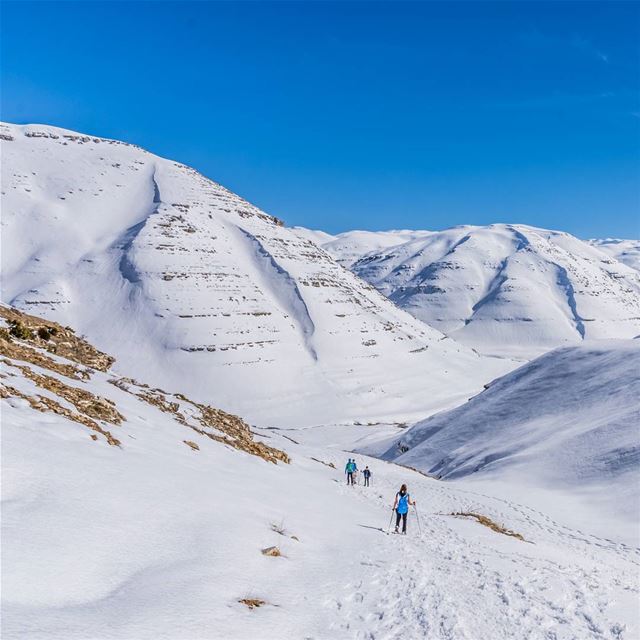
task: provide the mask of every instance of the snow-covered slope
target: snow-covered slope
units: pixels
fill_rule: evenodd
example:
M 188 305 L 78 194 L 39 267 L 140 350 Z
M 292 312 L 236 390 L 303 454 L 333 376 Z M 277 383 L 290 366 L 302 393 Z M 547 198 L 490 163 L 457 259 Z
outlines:
M 485 391 L 453 410 L 443 412 L 413 426 L 385 454 L 386 458 L 410 465 L 447 479 L 469 477 L 500 480 L 530 488 L 539 487 L 550 491 L 569 492 L 577 499 L 581 497 L 597 503 L 606 511 L 616 511 L 637 526 L 640 515 L 638 492 L 640 485 L 640 340 L 606 341 L 559 349 L 546 354 L 493 382 Z
M 589 240 L 590 244 L 598 248 L 615 259 L 640 272 L 640 240 L 629 240 L 608 238 L 606 239 L 595 239 Z
M 299 442 L 315 430 L 257 430 L 263 435 L 249 436 L 241 420 L 175 395 L 172 389 L 156 390 L 108 371 L 113 359 L 79 339 L 68 329 L 0 307 L 0 316 L 18 323 L 13 333 L 31 332 L 26 340 L 0 333 L 2 357 L 2 640 L 217 640 L 345 639 L 506 640 L 517 638 L 572 640 L 635 640 L 640 630 L 637 606 L 637 551 L 620 541 L 616 527 L 604 538 L 566 525 L 518 500 L 441 482 L 393 464 L 358 456 L 358 463 L 373 468 L 373 487 L 346 487 L 342 471 L 346 452 Z M 403 481 L 419 504 L 421 522 L 411 512 L 407 537 L 385 536 L 391 499 Z M 525 538 L 502 535 L 474 521 L 451 515 L 472 508 Z M 263 555 L 262 550 L 276 546 L 281 556 Z
M 342 265 L 349 268 L 363 256 L 372 252 L 382 251 L 402 243 L 419 240 L 432 234 L 428 231 L 396 230 L 374 232 L 357 230 L 331 235 L 319 230 L 311 230 L 301 227 L 292 228 L 296 234 L 312 241 L 321 246 L 333 256 Z
M 632 338 L 640 333 L 640 273 L 592 246 L 566 233 L 519 225 L 496 224 L 484 227 L 462 226 L 439 232 L 348 232 L 321 244 L 355 273 L 372 284 L 402 308 L 461 342 L 484 353 L 530 357 L 555 347 L 593 338 Z
M 509 363 L 483 359 L 401 310 L 373 288 L 337 264 L 329 254 L 232 193 L 186 166 L 149 154 L 138 147 L 41 125 L 2 125 L 2 300 L 77 328 L 101 348 L 117 355 L 118 367 L 158 385 L 183 390 L 204 401 L 214 394 L 221 406 L 263 423 L 312 424 L 389 416 L 400 419 L 416 418 L 475 393 L 484 382 L 510 367 Z

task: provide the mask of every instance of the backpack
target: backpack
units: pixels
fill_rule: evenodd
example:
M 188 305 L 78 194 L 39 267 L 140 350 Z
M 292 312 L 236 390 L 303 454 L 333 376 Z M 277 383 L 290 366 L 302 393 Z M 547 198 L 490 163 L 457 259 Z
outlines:
M 400 514 L 404 514 L 408 512 L 408 505 L 409 495 L 410 494 L 406 493 L 402 495 L 398 493 L 399 498 L 397 508 L 397 512 Z

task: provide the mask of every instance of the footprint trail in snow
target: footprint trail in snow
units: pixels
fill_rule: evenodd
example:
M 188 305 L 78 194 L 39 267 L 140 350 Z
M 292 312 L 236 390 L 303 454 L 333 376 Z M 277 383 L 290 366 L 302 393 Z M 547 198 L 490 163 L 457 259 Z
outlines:
M 543 513 L 509 501 L 461 489 L 395 466 L 372 461 L 380 470 L 373 488 L 339 486 L 340 496 L 373 503 L 379 511 L 378 522 L 355 524 L 353 535 L 360 538 L 362 553 L 345 571 L 345 581 L 339 594 L 325 601 L 336 617 L 331 632 L 337 637 L 370 640 L 417 639 L 476 640 L 510 638 L 558 640 L 633 639 L 638 628 L 637 599 L 639 551 L 574 530 L 557 523 Z M 389 501 L 401 482 L 407 481 L 412 496 L 418 500 L 423 531 L 420 536 L 414 509 L 409 515 L 409 536 L 381 535 L 389 519 Z M 470 520 L 443 515 L 468 508 L 469 504 L 524 535 L 526 542 L 499 534 Z

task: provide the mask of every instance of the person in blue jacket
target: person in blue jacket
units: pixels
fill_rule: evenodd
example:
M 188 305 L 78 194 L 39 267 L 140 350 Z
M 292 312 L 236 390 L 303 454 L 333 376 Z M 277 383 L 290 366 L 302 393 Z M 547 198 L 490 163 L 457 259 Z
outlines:
M 403 484 L 395 497 L 393 509 L 396 513 L 396 520 L 395 533 L 399 533 L 399 527 L 401 519 L 403 524 L 402 533 L 406 535 L 407 517 L 409 506 L 415 506 L 416 502 L 412 500 L 408 492 L 406 484 Z

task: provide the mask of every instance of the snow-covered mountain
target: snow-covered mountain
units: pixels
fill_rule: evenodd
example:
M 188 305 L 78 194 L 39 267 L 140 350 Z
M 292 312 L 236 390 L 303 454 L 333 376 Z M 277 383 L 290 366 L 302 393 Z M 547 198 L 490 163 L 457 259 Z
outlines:
M 589 244 L 598 248 L 617 260 L 640 272 L 640 240 L 631 240 L 607 238 L 608 239 L 595 239 L 589 240 Z
M 186 166 L 153 155 L 135 146 L 42 125 L 2 125 L 2 298 L 5 302 L 75 327 L 117 358 L 119 367 L 154 384 L 184 391 L 203 401 L 214 396 L 223 407 L 263 423 L 315 424 L 356 419 L 415 419 L 474 394 L 485 382 L 511 367 L 510 363 L 484 359 L 401 310 L 372 287 L 340 266 L 329 254 L 237 196 Z
M 640 273 L 603 251 L 566 233 L 519 225 L 496 224 L 484 227 L 462 226 L 441 231 L 349 232 L 330 238 L 321 238 L 323 247 L 345 266 L 374 286 L 402 308 L 459 341 L 484 353 L 528 358 L 553 348 L 595 338 L 633 338 L 640 333 Z
M 115 373 L 113 359 L 76 335 L 71 329 L 0 305 L 2 436 L 2 640 L 172 639 L 279 640 L 283 638 L 414 638 L 476 640 L 531 638 L 635 640 L 640 628 L 637 607 L 637 554 L 610 519 L 606 539 L 525 505 L 526 492 L 510 500 L 473 486 L 442 482 L 397 465 L 357 455 L 359 465 L 373 468 L 373 487 L 346 487 L 342 470 L 346 455 L 340 448 L 302 442 L 319 430 L 249 429 L 242 419 L 176 394 Z M 407 538 L 383 535 L 389 523 L 389 505 L 401 482 L 408 484 L 422 516 L 411 510 Z M 342 427 L 342 431 L 372 432 L 371 427 Z M 459 516 L 472 508 L 479 518 Z
M 415 425 L 389 448 L 384 457 L 447 479 L 468 477 L 498 480 L 526 487 L 570 493 L 577 501 L 581 496 L 608 512 L 616 511 L 636 527 L 639 519 L 638 488 L 640 484 L 640 340 L 604 341 L 557 349 L 538 358 L 493 382 L 485 391 L 455 409 L 438 414 Z
M 303 227 L 294 227 L 293 229 L 297 235 L 308 239 L 321 246 L 345 267 L 349 268 L 365 255 L 375 252 L 385 251 L 399 244 L 421 239 L 433 235 L 428 231 L 397 230 L 385 231 L 364 231 L 356 230 L 334 235 L 329 234 L 322 231 L 307 229 Z

